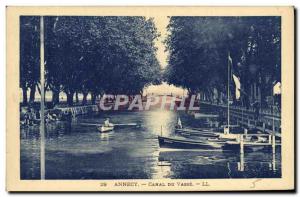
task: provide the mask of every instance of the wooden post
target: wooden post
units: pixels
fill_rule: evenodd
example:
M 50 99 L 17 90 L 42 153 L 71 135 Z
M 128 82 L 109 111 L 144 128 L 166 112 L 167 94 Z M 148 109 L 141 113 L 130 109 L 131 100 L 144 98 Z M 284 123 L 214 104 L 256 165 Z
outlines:
M 272 135 L 267 136 L 270 138 L 268 140 L 269 144 L 272 144 Z
M 255 84 L 254 82 L 253 87 L 254 93 L 253 91 L 254 97 L 254 102 L 255 102 L 257 97 L 256 92 L 256 82 Z
M 238 166 L 238 170 L 240 171 L 244 171 L 244 153 L 241 153 L 240 156 L 240 161 Z
M 44 180 L 45 178 L 45 122 L 44 111 L 45 111 L 44 107 L 45 95 L 44 96 L 45 91 L 44 90 L 45 80 L 44 78 L 45 74 L 44 69 L 45 71 L 44 64 L 44 21 L 43 16 L 41 16 L 40 21 L 40 73 L 41 93 L 40 110 L 41 114 L 40 133 L 40 176 L 41 180 Z
M 228 52 L 228 79 L 227 83 L 228 81 L 227 88 L 227 114 L 228 118 L 227 116 L 228 133 L 229 133 L 230 129 L 230 102 L 229 104 L 230 96 L 230 89 L 229 85 L 230 77 L 231 77 L 230 75 L 230 71 L 232 64 L 231 66 L 232 62 L 230 61 L 232 61 L 230 56 L 230 52 Z
M 244 145 L 243 138 L 243 134 L 241 134 L 240 137 L 240 153 L 243 154 L 244 154 Z
M 275 154 L 276 143 L 275 136 L 273 133 L 272 138 L 272 153 Z
M 272 128 L 272 153 L 275 154 L 275 150 L 276 146 L 275 148 L 276 145 L 275 132 L 276 134 L 275 130 L 275 126 L 274 121 L 275 123 L 274 116 L 274 106 L 275 108 L 274 103 L 274 99 L 273 97 L 273 102 L 272 113 L 273 117 Z
M 244 124 L 243 111 L 243 106 L 241 109 L 242 113 L 242 117 L 240 118 L 242 118 L 241 123 Z
M 272 117 L 273 115 L 272 120 L 272 129 L 274 135 L 275 133 L 275 125 L 274 112 L 274 105 L 272 108 Z
M 275 155 L 276 157 L 275 151 L 272 155 L 272 170 L 275 171 L 276 171 L 276 159 Z

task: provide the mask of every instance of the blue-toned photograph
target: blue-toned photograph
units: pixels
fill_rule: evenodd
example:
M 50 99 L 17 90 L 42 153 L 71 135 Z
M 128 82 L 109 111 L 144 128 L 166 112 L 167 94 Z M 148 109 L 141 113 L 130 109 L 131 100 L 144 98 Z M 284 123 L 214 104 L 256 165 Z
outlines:
M 20 180 L 103 180 L 136 179 L 229 179 L 252 178 L 282 178 L 281 148 L 281 16 L 152 16 L 27 16 L 19 16 L 20 62 L 19 90 L 20 102 Z

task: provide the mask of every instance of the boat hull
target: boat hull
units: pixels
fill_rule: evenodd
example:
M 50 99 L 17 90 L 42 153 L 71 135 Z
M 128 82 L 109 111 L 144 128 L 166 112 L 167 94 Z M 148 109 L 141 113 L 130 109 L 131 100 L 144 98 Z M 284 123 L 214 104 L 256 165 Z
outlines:
M 198 113 L 194 113 L 194 118 L 199 119 L 210 119 L 217 118 L 220 116 L 213 114 L 208 114 Z
M 272 152 L 272 146 L 270 145 L 258 145 L 248 144 L 244 144 L 244 152 L 258 152 L 256 151 L 265 152 Z M 241 149 L 240 144 L 233 144 L 225 143 L 223 147 L 223 150 L 226 151 L 240 152 Z M 279 146 L 280 148 L 280 145 L 276 145 L 276 150 Z
M 185 149 L 198 149 L 205 150 L 220 149 L 221 147 L 220 145 L 213 143 L 209 143 L 200 141 L 184 140 L 172 138 L 170 138 L 158 136 L 159 146 L 162 148 L 166 148 Z
M 195 136 L 210 137 L 217 137 L 218 135 L 211 130 L 205 130 L 199 131 L 201 130 L 196 130 L 184 128 L 182 129 L 176 129 L 175 132 L 182 135 L 190 135 Z
M 109 132 L 113 130 L 115 128 L 113 127 L 108 127 L 100 126 L 102 127 L 98 127 L 98 130 L 102 133 Z

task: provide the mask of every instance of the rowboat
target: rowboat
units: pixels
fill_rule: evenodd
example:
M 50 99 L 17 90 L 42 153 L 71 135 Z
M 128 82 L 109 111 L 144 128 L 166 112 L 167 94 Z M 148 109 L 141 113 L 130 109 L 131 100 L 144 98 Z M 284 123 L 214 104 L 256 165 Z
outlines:
M 185 139 L 175 138 L 166 137 L 158 136 L 159 146 L 162 148 L 166 148 L 185 149 L 195 149 L 208 150 L 212 150 L 221 149 L 222 145 L 214 142 L 190 140 Z
M 191 135 L 195 136 L 210 137 L 216 137 L 219 136 L 212 131 L 214 130 L 209 129 L 197 130 L 186 128 L 179 129 L 179 128 L 175 130 L 175 132 L 180 134 L 183 135 Z
M 122 124 L 114 124 L 112 125 L 116 128 L 133 127 L 139 127 L 140 125 L 136 123 L 126 123 Z M 95 126 L 99 127 L 104 126 L 103 124 L 93 123 L 80 123 L 80 125 L 91 126 Z
M 266 144 L 267 143 L 244 143 L 243 146 L 244 152 L 248 152 L 265 151 L 269 151 L 271 150 L 271 146 Z M 240 152 L 241 148 L 240 143 L 235 141 L 229 141 L 225 143 L 223 147 L 223 150 L 226 151 Z
M 214 114 L 210 114 L 198 113 L 194 113 L 194 118 L 199 119 L 203 119 L 201 118 L 205 119 L 214 118 L 218 118 L 219 116 Z
M 101 127 L 97 127 L 99 131 L 105 133 L 103 132 L 108 132 L 113 130 L 114 128 L 114 126 L 99 126 Z
M 197 131 L 211 131 L 215 129 L 216 128 L 206 127 L 201 127 L 203 128 L 195 127 L 186 127 L 186 126 L 183 128 Z
M 247 136 L 246 138 L 243 138 L 243 144 L 242 144 L 244 152 L 252 152 L 259 151 L 268 152 L 272 151 L 272 148 L 273 144 L 269 141 L 268 141 L 266 137 L 260 136 L 258 136 L 254 134 L 254 135 Z M 229 140 L 224 143 L 223 150 L 227 151 L 227 150 L 231 151 L 235 151 L 237 152 L 241 151 L 241 142 L 238 140 Z M 275 148 L 281 147 L 281 140 L 275 140 L 275 145 L 274 143 Z

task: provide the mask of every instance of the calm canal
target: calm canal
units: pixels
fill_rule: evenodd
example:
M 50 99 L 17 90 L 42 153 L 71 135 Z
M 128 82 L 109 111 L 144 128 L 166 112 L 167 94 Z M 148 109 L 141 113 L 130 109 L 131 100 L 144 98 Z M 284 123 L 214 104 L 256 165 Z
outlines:
M 244 159 L 244 163 L 240 163 L 241 159 L 239 154 L 219 151 L 208 151 L 160 150 L 158 143 L 157 136 L 161 134 L 161 125 L 163 136 L 171 136 L 175 135 L 173 131 L 179 112 L 173 111 L 152 110 L 154 111 L 130 112 L 109 112 L 79 117 L 70 124 L 62 122 L 52 124 L 47 126 L 46 141 L 46 179 L 141 179 L 174 178 L 182 179 L 197 178 L 264 178 L 281 177 L 281 154 L 277 152 L 274 158 L 271 153 L 264 153 L 260 152 L 252 153 L 245 153 Z M 40 179 L 40 154 L 39 127 L 34 128 L 21 128 L 21 179 Z M 135 122 L 143 125 L 139 128 L 127 128 L 117 129 L 109 133 L 99 133 L 95 126 L 89 126 L 81 123 L 102 123 L 108 116 L 113 123 L 130 123 Z M 180 112 L 183 125 L 197 127 L 203 126 L 200 120 L 196 120 L 190 116 Z

